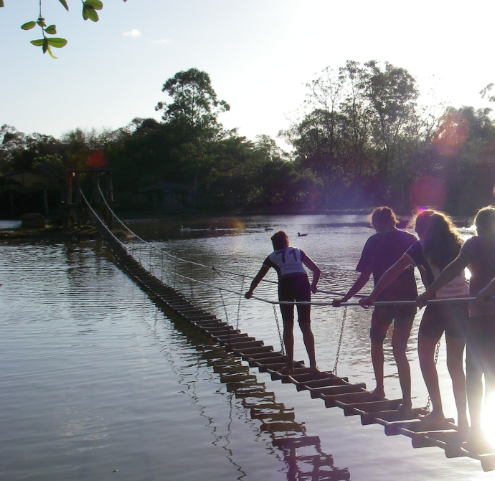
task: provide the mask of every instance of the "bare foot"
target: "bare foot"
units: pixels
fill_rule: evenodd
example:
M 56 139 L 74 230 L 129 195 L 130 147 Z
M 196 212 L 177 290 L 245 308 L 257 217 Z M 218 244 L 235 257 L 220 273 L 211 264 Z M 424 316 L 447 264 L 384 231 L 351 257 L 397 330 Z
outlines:
M 318 373 L 320 372 L 317 366 L 310 366 L 310 373 Z
M 385 393 L 383 388 L 378 388 L 377 386 L 373 392 L 372 390 L 373 397 L 375 397 L 377 399 L 381 399 L 385 398 Z
M 412 406 L 411 402 L 404 401 L 397 407 L 397 411 L 401 413 L 402 415 L 407 416 L 412 416 Z
M 437 412 L 433 411 L 425 415 L 420 415 L 419 418 L 421 421 L 424 426 L 431 428 L 437 427 L 445 422 L 445 417 L 443 413 L 444 412 Z
M 473 428 L 469 431 L 469 435 L 468 435 L 466 440 L 466 444 L 473 444 L 482 443 L 486 441 L 486 438 L 483 430 L 479 428 L 477 429 L 473 429 Z
M 279 371 L 281 374 L 286 375 L 292 374 L 294 370 L 293 366 L 286 365 Z
M 493 452 L 493 447 L 490 442 L 486 438 L 484 432 L 480 429 L 471 429 L 468 436 L 466 442 L 462 444 L 467 450 L 477 454 L 481 454 L 489 452 Z

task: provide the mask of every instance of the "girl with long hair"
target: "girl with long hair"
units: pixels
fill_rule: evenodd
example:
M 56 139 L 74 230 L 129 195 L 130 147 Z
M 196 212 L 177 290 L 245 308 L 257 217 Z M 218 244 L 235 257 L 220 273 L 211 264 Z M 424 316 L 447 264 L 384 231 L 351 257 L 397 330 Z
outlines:
M 484 298 L 493 294 L 493 285 L 489 285 L 495 276 L 495 207 L 489 206 L 479 210 L 474 221 L 476 228 L 477 234 L 466 241 L 456 258 L 447 266 L 443 270 L 439 276 L 417 300 L 417 304 L 421 307 L 445 285 L 462 272 L 468 265 L 471 272 L 469 287 L 469 296 L 477 297 L 476 302 L 469 302 L 469 319 L 467 331 L 466 370 L 466 385 L 471 425 L 468 441 L 472 442 L 483 441 L 484 434 L 481 427 L 481 411 L 484 392 L 494 391 L 495 385 L 495 301 Z M 483 376 L 486 385 L 483 389 Z
M 435 361 L 435 353 L 436 345 L 445 332 L 447 355 L 447 367 L 452 380 L 453 391 L 457 410 L 459 432 L 466 436 L 469 428 L 466 410 L 466 384 L 463 366 L 463 356 L 465 344 L 465 332 L 468 318 L 467 303 L 454 304 L 428 304 L 422 317 L 418 337 L 418 355 L 423 376 L 431 400 L 432 408 L 430 413 L 423 417 L 423 421 L 438 425 L 445 421 L 439 387 L 438 376 Z M 359 301 L 363 307 L 369 307 L 376 299 L 380 292 L 406 268 L 410 266 L 418 267 L 425 287 L 430 286 L 451 261 L 457 257 L 461 249 L 462 242 L 451 220 L 446 214 L 433 210 L 425 210 L 418 213 L 413 220 L 419 239 L 380 279 L 370 296 Z M 447 285 L 436 293 L 436 298 L 468 297 L 468 287 L 462 270 L 458 275 L 454 276 Z

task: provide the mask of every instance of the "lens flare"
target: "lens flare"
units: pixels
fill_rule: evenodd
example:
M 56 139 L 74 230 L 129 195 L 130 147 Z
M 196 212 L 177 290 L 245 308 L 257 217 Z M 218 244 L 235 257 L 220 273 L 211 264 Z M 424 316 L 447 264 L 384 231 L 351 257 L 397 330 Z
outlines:
M 451 156 L 457 153 L 463 146 L 469 134 L 469 126 L 465 117 L 459 112 L 449 112 L 446 117 L 446 119 L 440 126 L 436 133 L 433 141 L 436 149 L 439 153 L 447 156 Z
M 91 153 L 88 158 L 88 163 L 90 167 L 95 168 L 100 168 L 104 167 L 107 163 L 107 161 L 105 153 L 101 151 L 96 151 L 92 153 Z
M 446 199 L 446 189 L 442 180 L 438 178 L 429 176 L 423 176 L 415 180 L 410 190 L 409 197 L 409 203 L 411 207 L 415 209 L 420 205 L 419 210 L 425 210 L 425 207 L 436 208 L 434 209 L 442 210 Z
M 486 440 L 490 445 L 495 446 L 495 394 L 489 394 L 486 401 L 482 411 L 482 424 L 484 433 Z

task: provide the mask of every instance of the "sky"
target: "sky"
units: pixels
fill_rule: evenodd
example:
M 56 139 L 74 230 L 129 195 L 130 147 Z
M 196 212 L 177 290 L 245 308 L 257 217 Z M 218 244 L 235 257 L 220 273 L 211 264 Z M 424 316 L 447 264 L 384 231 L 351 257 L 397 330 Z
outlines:
M 80 0 L 67 0 L 69 12 L 56 0 L 42 0 L 43 15 L 47 23 L 57 25 L 57 35 L 68 40 L 67 47 L 52 50 L 58 58 L 54 60 L 29 42 L 40 37 L 40 29 L 22 31 L 19 25 L 38 18 L 39 0 L 5 0 L 5 7 L 0 9 L 0 125 L 7 124 L 26 134 L 37 132 L 58 137 L 73 129 L 116 129 L 129 124 L 134 118 L 161 117 L 154 109 L 158 101 L 166 101 L 167 97 L 161 90 L 165 81 L 180 71 L 196 68 L 208 73 L 217 96 L 230 104 L 231 110 L 220 115 L 219 120 L 227 129 L 237 128 L 239 134 L 253 140 L 262 133 L 276 138 L 279 131 L 288 128 L 302 106 L 307 92 L 306 84 L 317 78 L 326 66 L 338 70 L 347 60 L 387 62 L 410 71 L 423 95 L 435 88 L 437 101 L 445 101 L 455 107 L 469 105 L 477 108 L 490 106 L 478 93 L 487 85 L 495 81 L 495 64 L 492 60 L 495 4 L 492 0 L 457 2 L 438 0 L 421 1 L 356 0 L 140 0 L 104 0 L 99 22 L 83 21 Z

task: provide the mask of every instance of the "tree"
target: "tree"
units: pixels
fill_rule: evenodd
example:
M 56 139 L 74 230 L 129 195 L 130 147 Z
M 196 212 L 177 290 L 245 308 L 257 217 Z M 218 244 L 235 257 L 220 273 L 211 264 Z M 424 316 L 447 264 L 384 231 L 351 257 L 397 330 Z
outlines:
M 374 133 L 374 138 L 377 146 L 383 150 L 382 163 L 382 170 L 389 170 L 394 168 L 393 161 L 397 160 L 401 171 L 400 141 L 401 135 L 409 122 L 414 118 L 417 98 L 419 94 L 415 84 L 415 80 L 406 69 L 395 67 L 386 61 L 384 71 L 380 68 L 376 61 L 370 61 L 365 64 L 366 72 L 363 79 L 365 91 L 375 114 Z
M 178 72 L 164 83 L 162 91 L 167 93 L 172 100 L 170 103 L 158 102 L 155 111 L 165 110 L 162 117 L 165 122 L 178 124 L 188 131 L 192 139 L 199 140 L 211 140 L 221 137 L 223 130 L 217 119 L 218 114 L 230 110 L 230 106 L 223 100 L 218 100 L 208 73 L 192 68 L 186 71 Z
M 67 44 L 67 40 L 63 38 L 50 36 L 57 33 L 56 25 L 48 25 L 42 15 L 42 0 L 39 0 L 39 14 L 36 21 L 29 21 L 20 26 L 24 30 L 30 30 L 38 25 L 41 29 L 42 33 L 42 39 L 32 40 L 31 45 L 42 47 L 42 52 L 44 53 L 48 52 L 52 58 L 57 58 L 52 53 L 51 48 L 62 48 Z M 99 0 L 82 0 L 82 16 L 85 21 L 89 19 L 95 22 L 99 21 L 99 17 L 97 12 L 103 8 L 103 3 Z M 68 12 L 69 9 L 67 0 L 58 0 Z M 0 8 L 4 6 L 4 0 L 0 0 Z M 128 0 L 122 0 L 125 2 Z

